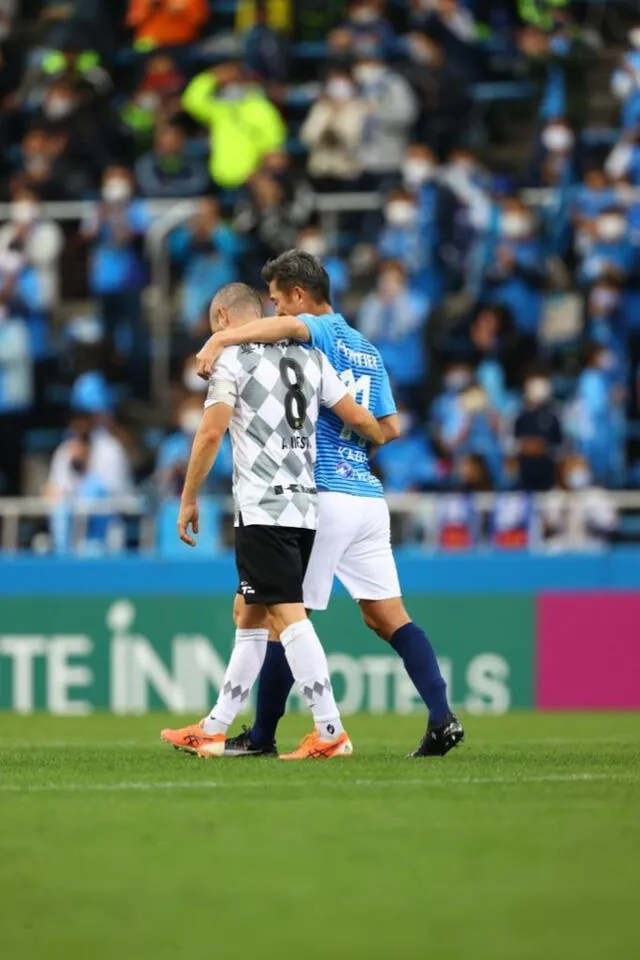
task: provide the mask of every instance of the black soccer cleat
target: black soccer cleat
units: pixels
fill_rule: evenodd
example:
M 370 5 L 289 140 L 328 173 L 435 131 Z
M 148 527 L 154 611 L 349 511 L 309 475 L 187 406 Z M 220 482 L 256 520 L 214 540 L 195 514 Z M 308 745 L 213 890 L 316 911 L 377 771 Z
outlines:
M 442 757 L 464 740 L 464 729 L 462 724 L 455 714 L 450 713 L 446 721 L 439 727 L 428 726 L 426 733 L 417 749 L 410 754 L 409 758 L 424 757 Z
M 236 736 L 231 738 L 227 738 L 225 745 L 224 756 L 229 757 L 264 756 L 277 756 L 278 754 L 276 743 L 275 741 L 266 746 L 260 746 L 253 741 L 251 729 L 243 726 L 241 733 Z

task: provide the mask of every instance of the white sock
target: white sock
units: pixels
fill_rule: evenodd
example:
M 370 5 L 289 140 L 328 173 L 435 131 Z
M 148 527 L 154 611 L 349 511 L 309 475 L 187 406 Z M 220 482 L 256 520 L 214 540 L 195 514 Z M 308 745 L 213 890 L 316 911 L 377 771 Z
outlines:
M 269 633 L 267 629 L 236 629 L 235 643 L 216 704 L 204 723 L 204 731 L 210 734 L 225 733 L 242 709 L 259 674 L 265 658 Z
M 336 739 L 344 730 L 333 694 L 326 655 L 313 625 L 309 619 L 305 619 L 286 628 L 280 636 L 290 668 L 305 701 L 311 710 L 319 734 L 322 740 L 328 741 Z

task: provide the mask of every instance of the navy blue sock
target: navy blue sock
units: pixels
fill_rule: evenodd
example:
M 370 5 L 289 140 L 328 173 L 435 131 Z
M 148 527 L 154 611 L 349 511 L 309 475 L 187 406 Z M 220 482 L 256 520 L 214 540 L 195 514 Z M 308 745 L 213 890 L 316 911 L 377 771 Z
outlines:
M 252 727 L 252 739 L 258 745 L 268 745 L 274 740 L 278 723 L 285 712 L 287 700 L 294 681 L 282 644 L 278 642 L 268 642 L 265 659 L 258 682 L 256 717 Z
M 423 630 L 411 621 L 397 630 L 391 638 L 390 643 L 402 659 L 408 674 L 429 710 L 429 722 L 434 726 L 440 726 L 446 719 L 450 711 L 447 699 L 446 684 L 440 670 L 432 645 Z

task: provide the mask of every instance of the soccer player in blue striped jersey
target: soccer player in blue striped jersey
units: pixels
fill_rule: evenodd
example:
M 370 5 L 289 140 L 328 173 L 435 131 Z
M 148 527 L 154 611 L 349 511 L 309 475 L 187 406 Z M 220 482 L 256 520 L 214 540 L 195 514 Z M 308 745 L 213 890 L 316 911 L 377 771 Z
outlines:
M 381 483 L 370 470 L 370 449 L 329 411 L 323 411 L 318 422 L 316 473 L 319 516 L 318 529 L 304 584 L 304 606 L 313 611 L 327 608 L 335 575 L 359 605 L 365 623 L 396 650 L 429 712 L 427 731 L 412 756 L 442 756 L 463 739 L 463 727 L 449 707 L 445 685 L 432 645 L 423 630 L 413 622 L 404 605 L 390 540 L 390 518 Z M 262 273 L 278 316 L 266 318 L 216 333 L 199 355 L 199 369 L 205 376 L 225 347 L 246 342 L 277 342 L 288 338 L 308 343 L 324 352 L 356 399 L 378 418 L 388 441 L 398 436 L 396 410 L 387 373 L 378 350 L 331 308 L 329 276 L 317 257 L 294 249 L 267 263 Z M 257 755 L 275 752 L 275 733 L 293 681 L 279 644 L 270 643 L 259 686 L 256 719 L 252 729 L 226 741 L 229 755 Z

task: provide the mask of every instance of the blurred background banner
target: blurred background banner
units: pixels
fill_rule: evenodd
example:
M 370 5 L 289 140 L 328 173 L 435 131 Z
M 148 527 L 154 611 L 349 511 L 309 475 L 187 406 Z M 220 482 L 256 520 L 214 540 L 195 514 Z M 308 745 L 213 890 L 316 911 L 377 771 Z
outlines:
M 139 562 L 127 565 L 97 561 L 69 562 L 61 567 L 67 587 L 60 591 L 55 580 L 37 581 L 37 564 L 22 567 L 22 596 L 5 580 L 0 588 L 0 708 L 26 712 L 42 709 L 70 715 L 101 711 L 136 713 L 162 709 L 180 712 L 204 711 L 221 683 L 232 640 L 231 601 L 224 585 L 235 582 L 231 561 L 195 564 Z M 512 559 L 405 560 L 400 566 L 409 584 L 408 606 L 413 615 L 428 626 L 456 705 L 472 713 L 501 714 L 513 709 L 640 709 L 637 631 L 640 613 L 640 590 L 615 590 L 615 571 L 600 558 Z M 328 611 L 317 616 L 317 627 L 327 649 L 338 699 L 344 712 L 421 712 L 421 705 L 396 656 L 363 625 L 355 604 L 338 594 Z M 608 659 L 605 679 L 597 655 L 605 636 Z M 439 574 L 430 586 L 430 572 Z M 292 697 L 291 709 L 301 708 Z M 592 589 L 599 576 L 600 590 Z

